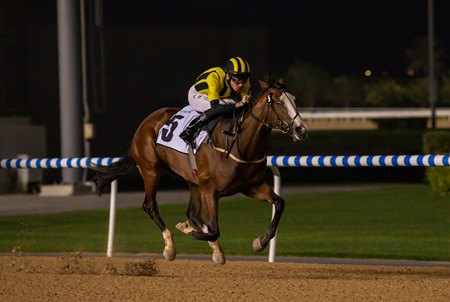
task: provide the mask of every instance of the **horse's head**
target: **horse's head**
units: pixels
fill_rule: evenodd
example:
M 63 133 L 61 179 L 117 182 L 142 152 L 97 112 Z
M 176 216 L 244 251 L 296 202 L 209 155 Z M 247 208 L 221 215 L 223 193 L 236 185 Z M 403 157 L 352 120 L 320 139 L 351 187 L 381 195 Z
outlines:
M 294 141 L 303 141 L 307 136 L 307 131 L 308 129 L 299 112 L 298 112 L 295 100 L 295 96 L 288 92 L 287 88 L 283 80 L 259 80 L 263 91 L 257 99 L 254 104 L 261 108 L 260 114 L 253 113 L 254 118 L 265 124 L 268 127 L 275 129 L 280 129 L 283 133 L 287 133 L 292 137 Z

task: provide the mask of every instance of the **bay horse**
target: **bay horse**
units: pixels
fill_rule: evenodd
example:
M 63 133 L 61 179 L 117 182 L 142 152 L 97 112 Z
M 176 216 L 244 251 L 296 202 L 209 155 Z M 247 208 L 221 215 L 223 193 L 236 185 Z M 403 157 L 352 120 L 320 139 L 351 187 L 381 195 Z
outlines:
M 225 264 L 225 257 L 218 240 L 220 234 L 218 222 L 218 199 L 240 193 L 253 198 L 269 202 L 274 205 L 275 210 L 272 220 L 263 236 L 257 237 L 253 242 L 253 251 L 263 251 L 275 234 L 284 208 L 284 200 L 274 192 L 264 179 L 266 168 L 266 152 L 269 135 L 272 129 L 278 129 L 290 135 L 294 141 L 300 141 L 306 138 L 307 127 L 297 109 L 294 96 L 289 93 L 283 81 L 267 78 L 260 81 L 262 91 L 256 96 L 251 98 L 248 107 L 244 106 L 237 123 L 234 143 L 230 144 L 224 133 L 229 129 L 229 121 L 220 119 L 211 135 L 209 143 L 202 143 L 195 156 L 198 172 L 194 174 L 187 155 L 156 143 L 158 132 L 179 109 L 173 108 L 161 108 L 148 115 L 138 127 L 128 150 L 121 160 L 108 167 L 94 169 L 97 173 L 94 179 L 99 195 L 114 180 L 127 173 L 133 168 L 137 166 L 144 182 L 145 190 L 145 198 L 142 206 L 145 211 L 161 230 L 165 245 L 163 253 L 166 260 L 175 260 L 176 250 L 172 234 L 159 214 L 156 198 L 157 185 L 163 168 L 167 168 L 186 181 L 190 191 L 190 199 L 186 213 L 187 221 L 177 224 L 176 228 L 189 235 L 194 239 L 207 241 L 212 249 L 212 258 L 215 263 Z

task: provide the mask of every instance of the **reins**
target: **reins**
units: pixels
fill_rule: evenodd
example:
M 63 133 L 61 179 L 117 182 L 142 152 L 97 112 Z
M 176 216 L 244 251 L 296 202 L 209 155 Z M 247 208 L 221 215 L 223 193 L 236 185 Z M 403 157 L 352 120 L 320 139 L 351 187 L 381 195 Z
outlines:
M 258 122 L 262 124 L 269 129 L 278 129 L 285 133 L 292 133 L 292 126 L 295 120 L 299 115 L 298 111 L 292 119 L 292 123 L 288 123 L 282 120 L 276 111 L 273 107 L 273 103 L 274 101 L 272 97 L 273 96 L 271 92 L 269 92 L 266 97 L 266 107 L 263 119 L 257 116 L 253 111 L 253 100 L 248 103 L 249 109 L 249 113 L 252 118 Z M 226 158 L 230 157 L 230 158 L 239 163 L 244 163 L 249 164 L 260 163 L 266 160 L 266 155 L 259 159 L 250 161 L 244 160 L 238 157 L 231 153 L 231 151 L 235 143 L 238 139 L 238 134 L 240 131 L 240 126 L 243 120 L 244 120 L 245 112 L 242 113 L 240 121 L 236 123 L 236 131 L 232 133 L 233 139 L 230 146 L 228 146 L 228 141 L 226 138 L 226 149 L 221 148 L 216 146 L 213 141 L 211 136 L 210 143 L 213 149 L 217 151 L 225 154 Z M 268 114 L 271 109 L 278 123 L 273 125 L 268 122 Z M 283 87 L 279 85 L 271 86 L 275 88 L 281 89 L 290 102 L 292 102 Z M 258 100 L 260 98 L 255 96 L 254 100 Z M 239 144 L 237 144 L 238 152 L 239 154 Z
M 213 141 L 211 136 L 209 142 L 213 149 L 219 152 L 224 153 L 226 158 L 230 158 L 235 161 L 239 163 L 247 164 L 251 164 L 260 163 L 266 161 L 266 155 L 259 159 L 255 160 L 247 161 L 249 160 L 244 160 L 235 155 L 231 153 L 231 151 L 235 143 L 238 139 L 238 135 L 240 131 L 240 127 L 244 119 L 246 111 L 244 111 L 237 117 L 235 117 L 235 130 L 233 134 L 231 131 L 222 131 L 226 136 L 226 149 L 221 148 L 216 146 Z M 228 136 L 233 136 L 233 139 L 230 145 L 228 147 Z M 238 143 L 237 147 L 239 151 L 239 144 Z

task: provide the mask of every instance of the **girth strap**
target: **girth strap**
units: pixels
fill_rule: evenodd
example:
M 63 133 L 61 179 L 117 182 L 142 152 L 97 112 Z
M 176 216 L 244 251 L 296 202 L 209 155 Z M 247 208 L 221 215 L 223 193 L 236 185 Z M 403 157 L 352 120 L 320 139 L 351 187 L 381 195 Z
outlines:
M 227 154 L 230 158 L 239 163 L 249 164 L 260 163 L 264 161 L 266 161 L 266 155 L 265 155 L 261 158 L 257 160 L 250 161 L 246 161 L 241 159 L 237 157 L 231 153 L 228 153 L 225 149 L 215 146 L 213 142 L 210 139 L 210 143 L 214 150 Z

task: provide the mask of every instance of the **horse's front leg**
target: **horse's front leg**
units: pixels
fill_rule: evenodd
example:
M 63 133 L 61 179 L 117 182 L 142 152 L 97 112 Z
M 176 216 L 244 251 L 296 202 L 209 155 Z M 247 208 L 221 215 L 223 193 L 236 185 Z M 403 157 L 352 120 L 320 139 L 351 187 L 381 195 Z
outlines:
M 202 202 L 200 193 L 197 185 L 190 185 L 190 199 L 188 208 L 186 212 L 188 219 L 186 222 L 180 222 L 175 227 L 184 233 L 192 236 L 192 233 L 201 231 L 205 234 L 209 234 L 210 232 L 209 228 L 203 221 L 201 216 L 202 212 Z M 226 262 L 224 254 L 218 240 L 208 241 L 208 243 L 211 248 L 213 252 L 212 256 L 212 260 L 217 263 L 222 264 Z M 196 239 L 198 238 L 192 237 Z
M 282 214 L 284 210 L 285 203 L 283 199 L 275 193 L 273 191 L 268 184 L 264 182 L 259 185 L 252 187 L 243 193 L 250 197 L 261 200 L 267 201 L 273 204 L 275 208 L 275 212 L 273 216 L 272 220 L 270 224 L 266 230 L 265 236 L 257 237 L 253 242 L 253 250 L 259 252 L 265 249 L 271 239 L 275 236 Z
M 182 232 L 189 235 L 194 231 L 203 230 L 205 224 L 202 219 L 201 214 L 202 207 L 201 202 L 201 197 L 198 188 L 198 186 L 190 183 L 188 183 L 190 191 L 190 198 L 188 206 L 186 213 L 188 220 L 184 222 L 181 222 L 176 225 L 176 228 Z

